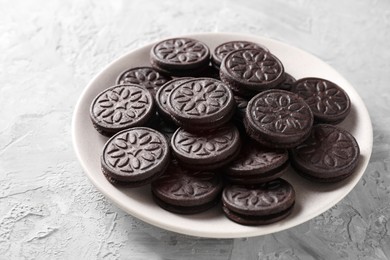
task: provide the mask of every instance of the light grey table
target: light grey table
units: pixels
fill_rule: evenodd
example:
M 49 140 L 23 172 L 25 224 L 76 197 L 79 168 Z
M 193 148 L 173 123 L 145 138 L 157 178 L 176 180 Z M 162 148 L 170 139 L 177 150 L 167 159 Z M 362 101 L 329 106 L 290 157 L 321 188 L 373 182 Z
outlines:
M 286 1 L 235 1 L 231 0 L 219 1 L 200 0 L 196 1 L 95 1 L 89 0 L 55 1 L 10 1 L 0 0 L 0 259 L 390 259 L 390 131 L 390 2 L 385 0 L 371 1 L 367 0 L 315 1 L 304 0 Z M 370 163 L 364 176 L 352 192 L 332 209 L 306 223 L 285 231 L 260 237 L 236 239 L 206 239 L 184 236 L 148 225 L 130 216 L 112 204 L 89 182 L 75 156 L 71 142 L 71 118 L 76 101 L 89 80 L 112 60 L 133 49 L 158 38 L 197 32 L 211 31 L 248 33 L 273 38 L 301 48 L 321 58 L 330 64 L 352 83 L 368 107 L 374 128 L 374 147 Z

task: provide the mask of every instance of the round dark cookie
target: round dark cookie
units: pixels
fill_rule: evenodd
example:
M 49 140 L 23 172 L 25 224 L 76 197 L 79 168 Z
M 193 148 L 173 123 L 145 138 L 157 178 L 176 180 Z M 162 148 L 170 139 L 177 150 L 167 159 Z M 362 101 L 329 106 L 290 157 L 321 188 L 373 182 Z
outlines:
M 153 197 L 157 204 L 169 211 L 182 214 L 191 214 L 200 212 L 208 209 L 219 202 L 223 184 L 220 176 L 212 172 L 200 171 L 194 171 L 186 169 L 179 165 L 176 161 L 172 161 L 166 172 L 155 181 L 151 185 Z
M 188 77 L 184 78 L 177 78 L 169 81 L 159 88 L 159 89 L 156 94 L 156 102 L 158 111 L 160 116 L 169 121 L 171 118 L 169 111 L 167 107 L 167 100 L 169 95 L 174 88 L 180 85 L 190 79 L 192 79 Z
M 164 136 L 154 129 L 143 127 L 135 127 L 119 132 L 107 141 L 103 149 L 101 160 L 101 167 L 104 175 L 112 182 L 116 184 L 126 184 L 134 187 L 144 185 L 151 182 L 165 171 L 169 164 L 170 160 L 170 154 L 168 142 Z
M 249 101 L 247 108 L 247 112 L 244 121 L 244 125 L 247 133 L 251 138 L 264 145 L 269 147 L 282 148 L 291 148 L 297 146 L 309 136 L 313 123 L 313 115 L 308 105 L 296 94 L 282 90 L 269 90 L 258 94 Z
M 201 69 L 207 67 L 209 63 L 210 59 L 210 53 L 209 49 L 206 44 L 194 39 L 186 38 L 174 38 L 160 41 L 152 47 L 150 55 L 151 63 L 154 68 L 166 71 L 173 75 L 179 74 L 183 74 L 183 71 L 188 71 Z
M 170 113 L 172 120 L 178 125 L 190 131 L 197 131 L 214 129 L 228 122 L 234 114 L 235 104 L 232 91 L 222 82 L 211 78 L 194 78 L 186 81 L 173 89 L 168 96 L 167 103 L 167 107 Z
M 246 108 L 248 104 L 248 99 L 242 97 L 237 95 L 234 95 L 234 99 L 236 104 L 236 117 L 242 120 L 245 116 L 246 112 Z
M 187 131 L 180 127 L 173 135 L 171 139 L 171 145 L 173 154 L 183 166 L 193 169 L 206 170 L 210 170 L 219 168 L 228 164 L 239 154 L 241 146 L 240 136 L 237 128 L 232 125 L 228 125 L 218 128 L 213 131 L 205 132 L 199 134 L 195 134 Z
M 284 90 L 288 91 L 291 91 L 293 85 L 296 81 L 296 79 L 294 77 L 287 73 L 285 73 L 285 77 L 284 81 L 279 84 L 279 85 L 275 88 Z
M 353 136 L 348 131 L 332 125 L 323 124 L 319 124 L 314 126 L 309 137 L 303 143 L 291 150 L 291 164 L 297 171 L 300 174 L 308 179 L 320 182 L 335 182 L 340 181 L 348 177 L 354 172 L 359 160 L 360 150 L 357 142 Z
M 263 183 L 266 182 L 271 181 L 283 175 L 287 170 L 289 163 L 287 150 L 283 149 L 275 149 L 264 147 L 262 145 L 246 140 L 242 148 L 239 156 L 227 166 L 224 170 L 226 178 L 232 183 L 246 185 Z
M 237 94 L 246 97 L 251 97 L 262 91 L 271 89 L 277 87 L 280 83 L 284 81 L 285 74 L 284 73 L 284 68 L 280 60 L 272 54 L 266 51 L 259 49 L 243 49 L 229 52 L 222 61 L 220 71 L 220 79 L 224 82 Z
M 337 124 L 344 120 L 350 112 L 351 104 L 350 100 L 346 92 L 341 87 L 330 81 L 319 78 L 304 78 L 297 81 L 292 87 L 291 91 L 301 96 L 310 107 L 313 113 L 315 121 L 321 123 Z
M 295 201 L 295 192 L 292 186 L 286 181 L 282 179 L 277 179 L 266 183 L 251 186 L 233 185 L 229 185 L 224 188 L 222 195 L 223 211 L 228 218 L 240 224 L 247 225 L 261 225 L 273 223 L 287 217 L 292 211 Z
M 246 49 L 260 49 L 266 51 L 270 51 L 264 46 L 256 43 L 245 41 L 229 41 L 231 42 L 226 42 L 219 45 L 215 48 L 213 53 L 212 56 L 212 61 L 213 65 L 217 68 L 219 68 L 224 57 L 230 52 L 235 50 Z
M 156 93 L 160 87 L 170 80 L 172 79 L 168 76 L 164 75 L 150 67 L 135 67 L 137 68 L 132 68 L 125 71 L 120 74 L 116 81 L 119 85 L 126 84 L 136 84 L 140 85 L 144 87 L 151 92 L 152 96 L 155 97 Z
M 98 94 L 93 101 L 90 107 L 90 118 L 96 130 L 102 134 L 109 137 L 118 132 L 131 127 L 144 125 L 152 118 L 155 113 L 154 104 L 154 100 L 149 92 L 145 89 L 138 85 L 131 84 L 127 85 L 120 85 L 111 87 Z

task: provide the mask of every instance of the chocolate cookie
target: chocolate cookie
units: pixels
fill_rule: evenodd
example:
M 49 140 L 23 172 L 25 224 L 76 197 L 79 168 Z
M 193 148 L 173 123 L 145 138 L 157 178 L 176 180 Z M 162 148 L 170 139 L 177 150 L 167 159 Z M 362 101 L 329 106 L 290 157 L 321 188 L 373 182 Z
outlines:
M 220 176 L 212 172 L 200 171 L 194 171 L 183 168 L 177 162 L 173 161 L 165 173 L 152 183 L 152 192 L 155 202 L 163 208 L 174 213 L 185 214 L 192 214 L 201 212 L 206 210 L 218 203 L 220 200 L 220 196 L 223 186 Z
M 251 184 L 257 184 L 271 181 L 283 175 L 286 171 L 288 167 L 288 152 L 284 149 L 276 149 L 268 148 L 256 143 L 251 142 L 247 140 L 242 147 L 240 155 L 224 169 L 225 175 L 230 182 L 236 184 L 250 185 Z
M 245 41 L 229 41 L 231 42 L 226 42 L 221 44 L 215 48 L 213 53 L 212 56 L 212 61 L 213 65 L 217 68 L 219 68 L 224 57 L 230 52 L 235 50 L 246 49 L 262 49 L 260 50 L 268 51 L 268 49 L 264 46 L 256 43 Z
M 222 194 L 223 210 L 226 216 L 233 221 L 245 225 L 263 225 L 273 223 L 287 217 L 292 211 L 295 201 L 295 192 L 292 186 L 286 181 L 282 179 L 277 179 L 270 182 L 258 185 L 248 186 L 230 185 L 225 187 Z
M 285 75 L 283 66 L 279 59 L 269 52 L 259 49 L 242 49 L 230 52 L 226 55 L 221 64 L 220 75 L 221 80 L 225 83 L 237 94 L 246 97 L 251 97 L 262 91 L 274 88 L 283 82 Z
M 296 94 L 282 90 L 269 90 L 258 94 L 249 101 L 247 108 L 246 116 L 244 120 L 244 124 L 247 133 L 251 138 L 264 145 L 269 147 L 282 148 L 291 148 L 297 146 L 309 136 L 313 123 L 313 115 L 308 105 Z
M 165 137 L 160 133 L 152 129 L 144 127 L 135 127 L 118 133 L 108 140 L 103 149 L 101 160 L 102 171 L 109 181 L 114 184 L 125 185 L 131 187 L 138 187 L 149 183 L 159 176 L 164 173 L 170 162 L 170 155 L 168 143 Z
M 285 77 L 284 81 L 279 84 L 279 85 L 275 88 L 284 90 L 288 91 L 291 91 L 293 85 L 296 81 L 296 79 L 289 74 L 287 73 L 285 73 Z
M 301 96 L 310 107 L 313 113 L 315 122 L 335 124 L 339 123 L 345 119 L 350 112 L 351 102 L 346 92 L 341 87 L 330 81 L 319 78 L 304 78 L 297 81 L 292 87 L 291 91 Z
M 167 82 L 172 79 L 168 76 L 164 75 L 150 67 L 138 67 L 132 68 L 127 70 L 120 74 L 120 75 L 117 79 L 117 84 L 119 85 L 132 83 L 130 84 L 136 84 L 140 85 L 144 87 L 151 93 L 154 98 L 158 89 Z
M 340 181 L 350 176 L 354 171 L 358 163 L 360 152 L 358 144 L 353 136 L 345 130 L 332 125 L 320 124 L 313 127 L 311 134 L 307 140 L 295 148 L 291 150 L 291 161 L 292 165 L 297 171 L 300 174 L 308 179 L 320 182 L 335 182 Z
M 168 121 L 172 119 L 171 118 L 167 105 L 167 100 L 169 95 L 174 88 L 191 79 L 191 78 L 186 77 L 188 78 L 177 78 L 170 81 L 166 83 L 157 91 L 156 98 L 156 102 L 159 113 L 159 115 Z
M 197 131 L 214 129 L 228 122 L 234 114 L 235 104 L 232 91 L 224 84 L 217 80 L 210 78 L 197 78 L 186 81 L 173 89 L 168 96 L 167 107 L 170 113 L 172 120 L 178 125 L 190 131 Z
M 150 57 L 152 67 L 159 71 L 160 71 L 176 76 L 192 76 L 197 75 L 208 66 L 210 59 L 210 52 L 208 46 L 198 40 L 187 38 L 172 38 L 160 42 L 154 45 L 151 50 Z
M 216 169 L 228 164 L 230 162 L 235 159 L 239 152 L 241 147 L 240 137 L 237 128 L 232 125 L 227 125 L 209 132 L 204 132 L 201 134 L 195 134 L 187 131 L 180 127 L 173 135 L 171 141 L 172 152 L 182 165 L 188 168 L 203 170 L 209 170 Z
M 248 99 L 242 97 L 237 95 L 234 95 L 234 99 L 236 104 L 236 115 L 235 113 L 236 118 L 237 118 L 241 120 L 245 117 L 246 112 L 246 108 L 248 104 Z
M 131 84 L 129 85 L 120 85 L 111 87 L 98 94 L 91 104 L 90 111 L 90 117 L 93 125 L 99 133 L 109 137 L 118 132 L 125 129 L 136 126 L 141 126 L 147 123 L 152 117 L 155 111 L 154 106 L 154 101 L 150 93 L 145 89 L 138 85 Z

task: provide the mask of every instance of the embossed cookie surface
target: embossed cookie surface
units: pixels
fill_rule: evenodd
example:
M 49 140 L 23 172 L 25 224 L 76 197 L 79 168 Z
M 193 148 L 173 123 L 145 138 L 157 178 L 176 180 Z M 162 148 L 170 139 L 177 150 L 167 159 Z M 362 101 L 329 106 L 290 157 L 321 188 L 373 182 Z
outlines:
M 200 129 L 205 130 L 215 128 L 227 122 L 232 116 L 235 108 L 233 95 L 230 89 L 223 83 L 217 80 L 209 78 L 199 78 L 186 81 L 172 90 L 168 97 L 167 104 L 168 109 L 171 115 L 177 124 L 185 128 L 192 129 Z
M 231 42 L 226 42 L 216 47 L 214 50 L 212 58 L 215 65 L 220 66 L 222 59 L 230 52 L 235 50 L 246 49 L 259 49 L 267 51 L 269 50 L 264 46 L 260 45 L 256 43 L 244 41 L 229 41 Z
M 258 49 L 244 49 L 233 51 L 227 54 L 221 65 L 220 74 L 221 80 L 227 84 L 236 92 L 241 94 L 245 94 L 245 90 L 252 92 L 259 92 L 270 89 L 275 87 L 284 80 L 284 68 L 281 62 L 272 54 L 266 51 Z
M 297 95 L 293 93 L 281 90 L 269 90 L 258 94 L 248 103 L 247 112 L 245 119 L 245 125 L 249 136 L 261 143 L 268 146 L 272 143 L 277 147 L 282 147 L 287 148 L 294 147 L 306 138 L 310 132 L 313 122 L 313 115 L 308 105 Z
M 291 211 L 295 201 L 295 192 L 292 186 L 286 181 L 282 179 L 277 179 L 260 185 L 252 186 L 229 185 L 225 187 L 222 195 L 223 209 L 227 217 L 241 224 L 248 225 L 255 225 L 268 224 L 279 220 L 288 216 Z
M 360 152 L 358 144 L 353 136 L 345 130 L 331 125 L 320 124 L 313 127 L 311 134 L 307 140 L 291 151 L 293 165 L 302 175 L 314 180 L 326 182 L 332 182 L 341 180 L 352 174 L 357 165 Z
M 163 75 L 159 72 L 150 67 L 138 67 L 127 70 L 120 75 L 117 80 L 117 84 L 129 84 L 127 83 L 137 84 L 145 87 L 147 90 L 151 92 L 152 96 L 154 97 L 159 88 L 171 79 L 170 77 Z
M 139 126 L 146 123 L 150 119 L 154 112 L 154 101 L 150 93 L 145 89 L 138 85 L 118 85 L 110 88 L 100 93 L 93 101 L 90 108 L 90 117 L 96 129 L 102 132 L 106 135 L 111 135 L 124 129 L 135 126 Z
M 185 208 L 204 205 L 215 201 L 219 196 L 223 186 L 220 176 L 212 172 L 204 171 L 197 171 L 189 170 L 180 166 L 177 162 L 173 161 L 165 173 L 152 183 L 152 193 L 162 201 L 171 205 L 185 207 Z M 190 209 L 192 212 L 194 209 Z
M 180 128 L 175 132 L 171 140 L 171 146 L 174 154 L 180 162 L 190 167 L 197 169 L 215 169 L 227 164 L 235 158 L 240 150 L 241 144 L 240 137 L 237 128 L 231 125 L 218 128 L 214 131 L 200 134 L 195 134 Z
M 156 95 L 156 101 L 158 108 L 160 112 L 165 118 L 169 118 L 169 111 L 167 107 L 167 100 L 169 95 L 174 88 L 189 80 L 190 78 L 178 78 L 170 81 L 163 85 L 158 91 Z
M 316 121 L 326 123 L 339 123 L 349 114 L 350 108 L 350 99 L 344 90 L 334 83 L 324 79 L 316 78 L 304 78 L 297 81 L 292 87 L 291 91 L 301 96 L 310 107 L 312 111 Z
M 280 177 L 285 171 L 288 165 L 288 152 L 284 149 L 276 149 L 268 148 L 248 140 L 243 145 L 240 155 L 225 168 L 226 177 L 233 183 L 242 184 L 254 184 L 267 182 Z
M 103 173 L 107 176 L 115 180 L 122 182 L 131 182 L 136 183 L 140 181 L 151 180 L 152 177 L 156 177 L 162 174 L 168 165 L 170 160 L 168 143 L 163 135 L 155 130 L 144 127 L 135 127 L 118 133 L 108 140 L 103 149 L 101 161 Z M 142 184 L 146 184 L 144 181 Z
M 194 68 L 198 68 L 204 65 L 207 65 L 209 61 L 210 52 L 207 46 L 203 43 L 197 40 L 188 38 L 175 38 L 162 41 L 158 43 L 152 48 L 151 53 L 151 57 L 152 65 L 155 65 L 164 69 L 174 69 L 181 70 Z

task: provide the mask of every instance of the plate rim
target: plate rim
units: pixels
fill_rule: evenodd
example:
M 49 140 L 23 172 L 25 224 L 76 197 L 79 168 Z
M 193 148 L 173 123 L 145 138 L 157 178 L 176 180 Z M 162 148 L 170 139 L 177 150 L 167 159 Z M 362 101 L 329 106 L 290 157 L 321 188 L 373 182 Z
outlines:
M 203 32 L 201 33 L 196 33 L 179 35 L 174 37 L 212 37 L 216 35 L 224 37 L 238 37 L 257 39 L 258 41 L 265 40 L 287 48 L 293 49 L 299 52 L 304 53 L 319 62 L 324 64 L 334 73 L 350 85 L 358 98 L 361 106 L 358 108 L 364 112 L 365 121 L 369 128 L 366 132 L 370 134 L 364 138 L 368 138 L 369 148 L 369 153 L 367 158 L 365 158 L 361 167 L 363 172 L 360 177 L 353 181 L 347 192 L 336 201 L 332 201 L 322 208 L 322 212 L 313 212 L 306 216 L 305 220 L 297 224 L 283 226 L 283 227 L 270 232 L 259 232 L 255 230 L 251 232 L 233 232 L 211 233 L 206 233 L 198 231 L 186 229 L 172 225 L 168 225 L 154 220 L 154 218 L 144 216 L 136 211 L 130 209 L 120 203 L 120 199 L 113 197 L 105 186 L 97 181 L 89 172 L 87 165 L 82 159 L 81 152 L 77 143 L 76 123 L 79 113 L 77 113 L 82 105 L 83 98 L 99 76 L 115 64 L 125 57 L 142 49 L 147 45 L 151 45 L 162 40 L 172 38 L 172 37 L 164 37 L 150 42 L 126 52 L 113 60 L 100 70 L 88 83 L 81 93 L 74 108 L 71 125 L 72 144 L 77 158 L 88 178 L 97 189 L 101 193 L 118 207 L 133 216 L 142 221 L 163 229 L 182 234 L 192 236 L 210 238 L 235 238 L 259 236 L 275 233 L 298 226 L 325 212 L 338 203 L 348 195 L 361 179 L 366 170 L 372 153 L 373 141 L 373 129 L 371 120 L 366 106 L 361 97 L 353 86 L 342 75 L 326 62 L 322 60 L 315 55 L 292 45 L 271 38 L 249 34 L 229 32 Z

